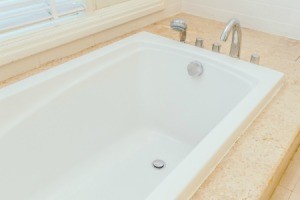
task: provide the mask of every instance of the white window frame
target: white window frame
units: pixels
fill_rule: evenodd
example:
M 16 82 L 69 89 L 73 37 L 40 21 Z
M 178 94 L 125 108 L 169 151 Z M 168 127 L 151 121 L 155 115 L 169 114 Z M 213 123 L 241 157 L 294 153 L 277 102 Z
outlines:
M 87 0 L 87 13 L 85 16 L 61 23 L 57 24 L 56 26 L 44 27 L 38 30 L 8 39 L 4 40 L 0 40 L 0 66 L 19 60 L 59 46 L 88 36 L 111 28 L 144 16 L 163 10 L 165 7 L 165 0 L 130 0 L 110 7 L 99 9 L 97 11 L 96 0 Z
M 9 38 L 15 37 L 19 34 L 24 34 L 24 33 L 39 29 L 44 26 L 50 26 L 61 21 L 68 20 L 72 19 L 84 14 L 86 10 L 86 1 L 95 1 L 93 0 L 62 0 L 61 4 L 56 2 L 56 0 L 22 0 L 24 1 L 16 0 L 8 0 L 3 3 L 0 3 L 0 5 L 4 5 L 4 8 L 0 8 L 0 12 L 5 11 L 0 17 L 4 22 L 4 27 L 0 27 L 0 41 Z M 68 5 L 65 3 L 71 2 L 75 2 L 78 1 L 75 5 L 75 7 L 59 12 L 55 7 L 63 9 L 63 7 Z M 9 20 L 15 20 L 16 24 L 12 23 L 8 25 L 5 22 L 6 18 L 9 22 Z M 14 12 L 13 7 L 17 6 L 17 11 L 19 12 Z M 28 17 L 28 14 L 30 18 L 28 21 L 22 19 Z M 35 19 L 31 18 L 35 16 L 35 14 L 40 16 Z M 2 15 L 7 13 L 9 16 Z M 33 4 L 36 2 L 38 4 Z

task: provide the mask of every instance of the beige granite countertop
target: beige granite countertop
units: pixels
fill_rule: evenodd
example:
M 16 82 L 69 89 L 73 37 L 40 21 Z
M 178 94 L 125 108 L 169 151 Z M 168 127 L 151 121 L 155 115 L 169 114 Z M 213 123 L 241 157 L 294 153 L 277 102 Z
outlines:
M 243 34 L 241 59 L 248 61 L 252 53 L 257 52 L 261 57 L 261 65 L 283 72 L 285 75 L 285 85 L 278 94 L 240 138 L 221 162 L 214 171 L 202 185 L 192 198 L 194 200 L 255 200 L 262 199 L 262 195 L 267 191 L 269 185 L 273 180 L 278 168 L 283 161 L 291 146 L 299 134 L 300 120 L 300 41 L 243 28 L 242 32 Z M 225 24 L 223 23 L 194 16 L 182 13 L 176 16 L 186 19 L 189 25 L 187 41 L 192 44 L 197 36 L 201 36 L 204 40 L 204 48 L 211 49 L 212 43 L 218 41 Z M 71 56 L 48 63 L 38 68 L 18 76 L 9 79 L 0 83 L 1 88 L 2 87 L 52 67 L 99 48 L 120 39 L 121 38 L 94 46 Z M 170 18 L 136 31 L 146 31 L 175 39 L 178 39 L 178 33 L 170 30 L 169 26 Z M 222 43 L 221 53 L 228 54 L 230 42 Z M 133 33 L 122 36 L 125 37 Z

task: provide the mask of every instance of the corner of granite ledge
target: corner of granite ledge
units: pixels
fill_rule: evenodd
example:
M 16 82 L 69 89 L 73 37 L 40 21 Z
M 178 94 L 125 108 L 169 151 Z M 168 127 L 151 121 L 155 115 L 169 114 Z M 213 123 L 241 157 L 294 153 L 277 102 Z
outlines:
M 220 163 L 213 172 L 201 186 L 191 199 L 192 200 L 267 200 L 270 195 L 273 191 L 274 187 L 272 184 L 278 184 L 280 177 L 293 153 L 299 145 L 300 141 L 300 125 L 299 125 L 293 129 L 293 134 L 297 139 L 293 140 L 294 145 L 291 144 L 292 148 L 278 148 L 278 145 L 271 148 L 272 144 L 266 140 L 263 146 L 269 144 L 268 148 L 263 149 L 260 156 L 256 156 L 251 158 L 251 153 L 255 154 L 260 151 L 255 143 L 258 141 L 256 140 L 249 141 L 249 138 L 243 140 L 248 140 L 248 146 L 243 146 L 242 150 L 240 146 L 240 139 L 236 144 Z M 255 158 L 263 159 L 270 164 L 255 162 Z
M 299 147 L 300 139 L 300 121 L 299 117 L 300 109 L 300 105 L 294 104 L 300 98 L 296 91 L 298 87 L 297 84 L 290 80 L 291 78 L 288 73 L 284 80 L 286 83 L 277 95 L 256 119 L 253 123 L 240 138 L 219 164 L 213 172 L 201 186 L 191 199 L 194 200 L 264 200 L 272 194 L 274 188 L 274 184 L 278 183 L 282 173 L 289 161 L 293 153 L 291 149 L 296 142 Z

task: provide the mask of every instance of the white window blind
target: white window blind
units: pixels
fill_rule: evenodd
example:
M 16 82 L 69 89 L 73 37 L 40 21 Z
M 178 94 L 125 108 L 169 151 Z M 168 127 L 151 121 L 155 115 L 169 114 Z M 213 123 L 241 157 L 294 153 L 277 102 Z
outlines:
M 130 0 L 96 0 L 97 6 L 97 8 L 102 8 L 107 7 L 118 4 L 128 1 Z
M 65 16 L 72 15 L 82 12 L 85 10 L 84 0 L 0 0 L 0 33 L 27 26 L 47 21 L 54 20 L 61 18 Z

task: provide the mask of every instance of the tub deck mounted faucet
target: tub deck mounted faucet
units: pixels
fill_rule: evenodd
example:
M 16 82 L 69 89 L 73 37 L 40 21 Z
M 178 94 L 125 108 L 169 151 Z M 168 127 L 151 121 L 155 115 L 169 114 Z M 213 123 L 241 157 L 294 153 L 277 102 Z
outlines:
M 239 20 L 238 20 L 234 18 L 230 20 L 229 20 L 222 34 L 221 35 L 221 40 L 226 42 L 231 31 L 233 32 L 232 34 L 232 38 L 231 47 L 229 55 L 232 57 L 236 58 L 240 58 L 240 54 L 242 35 L 241 28 Z

